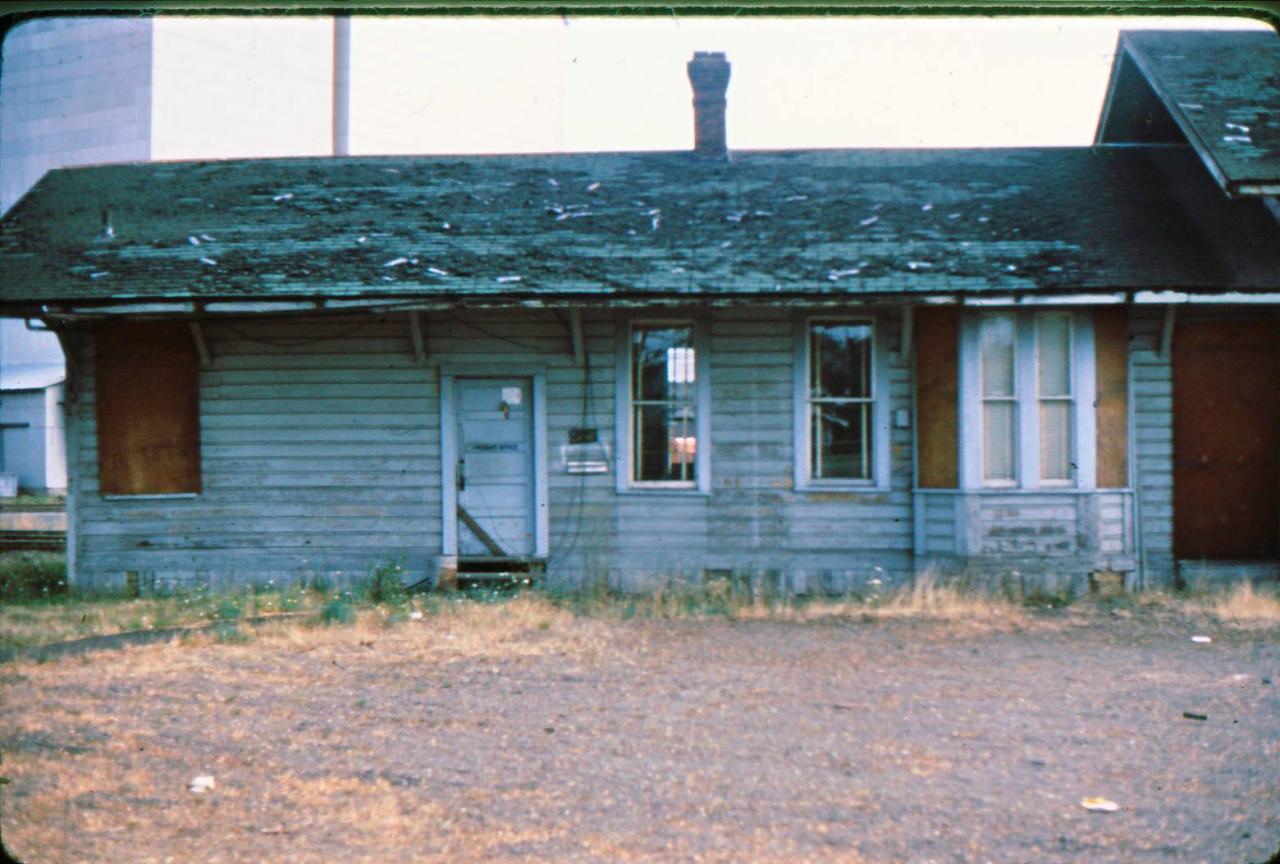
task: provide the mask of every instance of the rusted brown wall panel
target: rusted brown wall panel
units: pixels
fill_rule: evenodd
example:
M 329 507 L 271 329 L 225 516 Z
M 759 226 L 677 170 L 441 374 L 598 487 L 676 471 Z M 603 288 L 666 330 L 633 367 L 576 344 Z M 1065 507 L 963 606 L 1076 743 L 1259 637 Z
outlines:
M 1094 311 L 1094 324 L 1096 364 L 1097 485 L 1102 488 L 1120 488 L 1128 485 L 1128 339 L 1129 335 L 1128 310 L 1124 307 L 1107 307 Z
M 96 401 L 101 491 L 105 494 L 151 494 L 200 492 L 200 466 L 198 383 L 198 359 L 189 328 L 183 323 L 107 322 L 95 328 Z
M 956 308 L 937 307 L 915 310 L 916 402 L 918 430 L 918 484 L 925 488 L 956 488 L 958 484 L 958 336 L 959 314 Z
M 1274 560 L 1280 553 L 1277 530 L 1280 516 L 1280 397 L 1276 383 L 1280 378 L 1280 332 L 1272 319 L 1227 322 L 1177 322 L 1173 347 L 1174 548 L 1177 558 L 1196 560 Z

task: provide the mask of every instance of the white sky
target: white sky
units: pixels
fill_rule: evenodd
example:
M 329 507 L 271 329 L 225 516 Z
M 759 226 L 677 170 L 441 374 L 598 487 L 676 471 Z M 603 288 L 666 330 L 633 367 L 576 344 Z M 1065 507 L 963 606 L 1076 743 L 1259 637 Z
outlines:
M 985 18 L 951 19 L 858 18 L 784 19 L 674 18 L 356 18 L 352 22 L 351 148 L 353 153 L 480 153 L 660 149 L 679 150 L 692 147 L 692 108 L 685 64 L 695 50 L 725 50 L 732 65 L 727 119 L 730 148 L 1073 146 L 1092 142 L 1119 27 L 1263 27 L 1247 19 Z M 160 18 L 155 29 L 154 159 L 327 154 L 330 147 L 332 24 L 329 18 L 246 19 Z

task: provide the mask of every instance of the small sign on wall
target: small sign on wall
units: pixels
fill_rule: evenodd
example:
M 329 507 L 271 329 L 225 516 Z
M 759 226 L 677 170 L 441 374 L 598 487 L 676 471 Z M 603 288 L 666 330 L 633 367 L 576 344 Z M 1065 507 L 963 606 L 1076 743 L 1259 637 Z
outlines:
M 569 443 L 562 446 L 562 460 L 566 474 L 600 474 L 607 473 L 609 469 L 609 454 L 607 446 L 599 440 L 596 428 L 571 428 L 569 432 Z

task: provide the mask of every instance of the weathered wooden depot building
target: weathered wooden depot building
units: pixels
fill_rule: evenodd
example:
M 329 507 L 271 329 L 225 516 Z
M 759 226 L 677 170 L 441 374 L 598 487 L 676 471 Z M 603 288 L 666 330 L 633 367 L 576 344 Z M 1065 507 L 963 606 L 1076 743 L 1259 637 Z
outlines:
M 1220 576 L 1274 577 L 1280 557 L 1280 341 L 1280 40 L 1274 33 L 1139 31 L 1123 35 L 1094 146 L 1073 149 L 727 151 L 723 127 L 729 66 L 721 55 L 697 54 L 689 66 L 696 112 L 695 151 L 531 156 L 295 159 L 115 165 L 50 171 L 0 225 L 0 312 L 45 322 L 67 348 L 71 571 L 79 585 L 217 583 L 360 576 L 380 562 L 399 561 L 411 578 L 543 568 L 552 582 L 605 578 L 625 588 L 728 570 L 779 579 L 793 591 L 839 590 L 899 579 L 929 567 L 1076 582 L 1095 571 L 1123 572 L 1132 587 Z

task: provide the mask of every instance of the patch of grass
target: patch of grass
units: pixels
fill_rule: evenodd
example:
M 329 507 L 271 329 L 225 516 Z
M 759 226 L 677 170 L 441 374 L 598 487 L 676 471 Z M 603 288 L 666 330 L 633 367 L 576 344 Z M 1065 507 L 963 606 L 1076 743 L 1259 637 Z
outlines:
M 356 608 L 346 596 L 338 595 L 329 600 L 322 608 L 320 612 L 320 622 L 326 625 L 350 625 L 356 622 Z
M 399 605 L 405 601 L 408 595 L 403 580 L 403 569 L 399 563 L 385 562 L 374 567 L 363 587 L 363 594 L 371 603 L 380 604 Z
M 214 610 L 214 618 L 219 622 L 233 622 L 239 620 L 244 614 L 243 606 L 239 598 L 233 594 L 218 599 Z
M 66 578 L 66 554 L 42 552 L 17 552 L 0 555 L 0 602 L 48 599 L 64 596 L 68 593 Z

